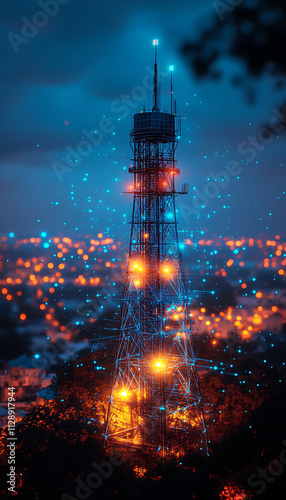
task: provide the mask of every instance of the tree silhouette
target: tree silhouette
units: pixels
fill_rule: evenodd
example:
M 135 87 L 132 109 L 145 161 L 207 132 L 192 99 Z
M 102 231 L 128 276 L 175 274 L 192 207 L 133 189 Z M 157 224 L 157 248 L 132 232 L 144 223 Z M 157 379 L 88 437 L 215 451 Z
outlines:
M 232 74 L 232 84 L 240 85 L 246 90 L 248 99 L 252 102 L 255 98 L 255 93 L 250 81 L 250 77 L 257 78 L 266 73 L 272 77 L 275 88 L 285 87 L 286 65 L 284 50 L 286 38 L 285 20 L 286 12 L 286 3 L 282 0 L 265 0 L 236 2 L 240 5 L 234 6 L 234 2 L 215 0 L 213 6 L 216 11 L 211 27 L 202 32 L 198 40 L 186 42 L 182 48 L 182 53 L 198 77 L 203 78 L 207 77 L 215 79 L 222 77 L 222 72 L 216 68 L 216 63 L 228 55 L 245 63 L 246 74 Z

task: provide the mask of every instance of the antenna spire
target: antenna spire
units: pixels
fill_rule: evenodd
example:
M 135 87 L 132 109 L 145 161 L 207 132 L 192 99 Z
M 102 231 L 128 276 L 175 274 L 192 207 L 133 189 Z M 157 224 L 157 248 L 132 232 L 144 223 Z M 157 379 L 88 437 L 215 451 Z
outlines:
M 158 74 L 157 59 L 157 55 L 158 39 L 154 39 L 153 42 L 152 42 L 155 48 L 155 54 L 154 73 L 154 105 L 153 110 L 158 110 Z
M 171 66 L 169 67 L 170 73 L 171 87 L 170 94 L 171 110 L 171 115 L 173 111 L 173 74 L 174 66 Z

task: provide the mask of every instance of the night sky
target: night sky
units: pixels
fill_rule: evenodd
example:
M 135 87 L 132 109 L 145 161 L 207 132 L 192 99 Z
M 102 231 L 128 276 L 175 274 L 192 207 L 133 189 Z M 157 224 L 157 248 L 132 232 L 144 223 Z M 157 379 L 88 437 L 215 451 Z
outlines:
M 270 123 L 273 107 L 282 108 L 284 94 L 273 87 L 269 76 L 254 82 L 257 103 L 250 105 L 241 89 L 230 84 L 230 75 L 234 72 L 244 72 L 243 64 L 227 58 L 219 62 L 226 76 L 220 81 L 196 80 L 181 51 L 184 42 L 195 38 L 216 14 L 211 1 L 122 1 L 97 2 L 90 0 L 62 0 L 58 13 L 48 19 L 33 37 L 18 45 L 16 54 L 11 43 L 11 32 L 22 36 L 23 16 L 31 21 L 36 13 L 43 10 L 38 3 L 30 0 L 11 0 L 2 4 L 0 13 L 1 99 L 0 205 L 1 217 L 0 234 L 12 233 L 19 237 L 39 236 L 43 230 L 54 236 L 60 234 L 72 237 L 99 232 L 128 235 L 132 198 L 122 194 L 129 186 L 131 179 L 128 169 L 131 157 L 129 138 L 132 113 L 141 110 L 146 101 L 136 102 L 132 98 L 124 113 L 117 108 L 136 86 L 141 86 L 153 62 L 152 38 L 159 38 L 159 59 L 162 76 L 162 108 L 169 106 L 169 76 L 164 76 L 170 64 L 174 65 L 174 85 L 178 112 L 182 117 L 182 135 L 177 153 L 182 175 L 178 182 L 190 182 L 190 193 L 194 193 L 194 187 L 202 191 L 211 172 L 220 172 L 231 159 L 239 162 L 242 168 L 238 178 L 232 177 L 228 186 L 219 190 L 220 198 L 215 198 L 195 216 L 186 216 L 186 210 L 193 206 L 191 194 L 178 201 L 180 227 L 188 231 L 206 229 L 210 235 L 251 236 L 283 234 L 283 215 L 286 209 L 284 152 L 285 148 L 285 133 L 276 138 L 247 163 L 248 154 L 238 153 L 238 145 Z M 101 144 L 93 148 L 71 172 L 64 172 L 61 183 L 52 167 L 53 162 L 64 163 L 68 147 L 76 149 L 83 136 L 83 130 L 97 129 L 103 117 L 110 118 L 112 131 L 105 134 Z

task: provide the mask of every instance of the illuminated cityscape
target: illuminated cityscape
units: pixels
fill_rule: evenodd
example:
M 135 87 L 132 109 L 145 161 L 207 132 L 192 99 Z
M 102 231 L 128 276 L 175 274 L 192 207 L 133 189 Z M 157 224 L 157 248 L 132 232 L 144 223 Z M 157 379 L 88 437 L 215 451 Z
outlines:
M 77 311 L 85 297 L 98 296 L 96 300 L 101 305 L 95 309 L 90 306 L 90 317 L 79 317 L 82 324 L 93 323 L 111 307 L 119 309 L 121 288 L 123 284 L 126 258 L 120 242 L 99 232 L 96 239 L 88 237 L 81 240 L 55 237 L 33 238 L 22 240 L 1 236 L 1 308 L 6 317 L 13 316 L 15 328 L 30 329 L 30 336 L 41 335 L 43 322 L 45 334 L 53 341 L 58 337 L 64 337 L 67 345 L 71 339 L 69 331 L 76 324 Z M 187 281 L 196 280 L 196 290 L 191 290 L 188 286 L 189 293 L 193 300 L 191 314 L 195 324 L 194 329 L 200 333 L 206 332 L 217 339 L 226 339 L 229 332 L 235 330 L 247 341 L 262 330 L 275 328 L 279 334 L 285 319 L 285 289 L 286 244 L 278 235 L 272 240 L 266 240 L 241 237 L 236 241 L 225 237 L 221 238 L 192 240 L 191 236 L 183 242 Z M 223 290 L 223 283 L 230 285 L 237 296 L 231 305 L 217 304 L 216 309 L 213 313 L 208 305 L 211 298 L 216 299 L 219 289 L 213 294 L 209 288 L 209 276 L 201 278 L 205 274 L 206 262 L 209 270 L 219 281 L 219 287 Z M 91 259 L 96 262 L 94 268 L 87 267 L 86 263 Z M 94 334 L 93 327 L 85 341 L 93 339 Z M 49 248 L 43 247 L 47 240 Z M 73 322 L 68 322 L 71 314 Z

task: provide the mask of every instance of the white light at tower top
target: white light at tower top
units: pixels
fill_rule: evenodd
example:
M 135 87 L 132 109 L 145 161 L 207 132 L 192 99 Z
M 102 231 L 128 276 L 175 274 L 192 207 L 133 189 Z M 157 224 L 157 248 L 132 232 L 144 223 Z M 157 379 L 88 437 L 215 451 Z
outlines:
M 169 65 L 169 70 L 172 71 L 174 71 L 174 67 L 172 64 L 170 67 Z
M 152 45 L 156 45 L 154 46 L 158 45 L 158 39 L 154 39 L 152 43 L 154 44 Z

